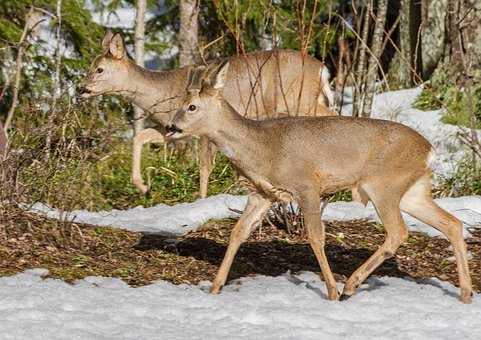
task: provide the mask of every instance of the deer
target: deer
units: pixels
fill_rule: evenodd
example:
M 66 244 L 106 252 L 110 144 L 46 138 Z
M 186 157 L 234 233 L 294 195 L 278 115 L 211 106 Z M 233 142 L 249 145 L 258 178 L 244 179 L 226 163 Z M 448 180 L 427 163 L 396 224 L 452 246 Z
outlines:
M 224 91 L 224 96 L 232 106 L 250 118 L 261 119 L 274 118 L 274 114 L 284 115 L 297 114 L 316 116 L 336 115 L 330 108 L 334 99 L 329 83 L 329 71 L 323 63 L 313 57 L 296 51 L 279 49 L 265 52 L 255 52 L 229 58 L 231 66 Z M 161 126 L 165 124 L 181 105 L 182 95 L 185 91 L 192 66 L 163 71 L 151 71 L 137 65 L 127 54 L 122 34 L 108 31 L 101 42 L 102 52 L 93 60 L 89 70 L 79 87 L 80 98 L 84 99 L 100 95 L 117 94 L 126 98 L 144 110 L 152 121 Z M 144 194 L 149 191 L 143 180 L 141 174 L 141 155 L 143 145 L 147 143 L 165 143 L 163 132 L 152 128 L 146 128 L 133 137 L 132 183 Z M 201 138 L 199 143 L 200 183 L 199 194 L 201 198 L 207 197 L 208 181 L 213 165 L 215 150 L 206 138 Z M 214 72 L 207 67 L 206 72 Z
M 206 136 L 230 161 L 239 172 L 248 179 L 252 187 L 245 210 L 232 230 L 225 255 L 209 292 L 217 294 L 225 284 L 236 253 L 240 246 L 260 223 L 273 202 L 297 202 L 303 214 L 309 242 L 319 264 L 330 300 L 344 300 L 354 295 L 357 287 L 385 260 L 393 256 L 398 248 L 408 237 L 408 231 L 401 215 L 402 211 L 437 229 L 445 235 L 452 245 L 456 258 L 460 290 L 460 301 L 470 303 L 473 296 L 462 223 L 455 217 L 438 206 L 432 198 L 430 165 L 434 158 L 434 150 L 430 143 L 416 131 L 399 123 L 385 120 L 339 116 L 313 117 L 290 117 L 258 121 L 243 116 L 224 98 L 222 90 L 227 82 L 227 76 L 230 62 L 226 61 L 209 77 L 191 79 L 182 106 L 169 121 L 165 138 L 169 140 L 179 140 L 188 136 Z M 321 219 L 321 195 L 351 188 L 356 188 L 365 205 L 370 200 L 374 205 L 386 232 L 386 238 L 383 244 L 348 278 L 340 296 L 325 253 L 325 227 Z

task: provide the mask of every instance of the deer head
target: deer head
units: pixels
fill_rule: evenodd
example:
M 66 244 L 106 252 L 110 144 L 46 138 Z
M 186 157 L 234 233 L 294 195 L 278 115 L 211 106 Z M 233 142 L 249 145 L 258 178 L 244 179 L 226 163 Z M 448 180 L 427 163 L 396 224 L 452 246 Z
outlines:
M 187 93 L 181 107 L 170 120 L 165 137 L 168 139 L 180 139 L 190 135 L 201 136 L 213 131 L 222 126 L 223 119 L 222 114 L 223 108 L 228 104 L 222 96 L 222 90 L 225 84 L 227 73 L 230 64 L 227 60 L 215 65 L 207 67 L 203 66 L 196 67 L 190 72 Z
M 120 33 L 113 34 L 110 30 L 105 35 L 102 42 L 102 53 L 94 59 L 86 76 L 82 82 L 79 89 L 79 93 L 82 98 L 86 98 L 103 94 L 107 94 L 118 93 L 124 90 L 122 85 L 129 81 L 129 68 L 130 62 L 127 55 L 123 38 Z

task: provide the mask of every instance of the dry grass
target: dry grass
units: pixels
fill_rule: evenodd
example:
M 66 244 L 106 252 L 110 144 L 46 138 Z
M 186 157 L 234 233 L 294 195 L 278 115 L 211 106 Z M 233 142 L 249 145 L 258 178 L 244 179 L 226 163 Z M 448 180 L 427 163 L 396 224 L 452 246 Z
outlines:
M 0 276 L 11 275 L 29 268 L 43 267 L 50 271 L 50 276 L 70 282 L 92 275 L 118 277 L 133 286 L 145 285 L 159 279 L 167 280 L 176 284 L 185 283 L 195 284 L 203 280 L 212 280 L 225 252 L 233 220 L 211 221 L 196 232 L 192 232 L 176 240 L 154 235 L 147 235 L 117 229 L 59 222 L 15 209 L 10 209 L 0 217 Z M 266 224 L 242 246 L 231 270 L 230 279 L 259 274 L 277 276 L 289 270 L 295 272 L 306 270 L 318 272 L 319 268 L 304 235 L 300 234 L 290 234 L 285 231 Z M 419 233 L 412 233 L 408 241 L 400 248 L 395 257 L 385 262 L 373 275 L 385 275 L 403 277 L 408 276 L 418 279 L 434 277 L 457 284 L 456 264 L 447 259 L 453 255 L 448 248 L 449 244 L 446 240 L 428 237 Z M 337 280 L 343 281 L 384 241 L 384 230 L 379 224 L 358 220 L 359 221 L 327 223 L 327 253 Z M 475 237 L 467 241 L 474 258 L 470 262 L 475 289 L 479 292 L 481 288 L 481 232 L 477 232 Z

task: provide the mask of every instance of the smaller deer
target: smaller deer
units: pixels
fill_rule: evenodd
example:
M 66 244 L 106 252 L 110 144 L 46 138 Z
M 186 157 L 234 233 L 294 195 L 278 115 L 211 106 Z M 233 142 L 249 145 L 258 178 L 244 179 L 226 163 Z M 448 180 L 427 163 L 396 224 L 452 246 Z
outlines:
M 401 214 L 401 210 L 441 231 L 452 243 L 456 259 L 462 303 L 471 302 L 472 290 L 462 226 L 460 221 L 437 205 L 431 197 L 431 172 L 429 166 L 433 156 L 432 146 L 420 134 L 408 127 L 395 122 L 364 118 L 342 117 L 295 117 L 261 121 L 250 120 L 237 113 L 221 94 L 229 64 L 227 61 L 212 78 L 191 82 L 183 105 L 171 119 L 166 138 L 173 140 L 191 135 L 206 136 L 228 157 L 239 172 L 251 182 L 256 190 L 249 196 L 246 209 L 232 231 L 227 251 L 211 288 L 211 293 L 218 293 L 225 283 L 236 252 L 256 226 L 260 224 L 271 204 L 276 201 L 297 201 L 303 212 L 310 244 L 319 263 L 327 288 L 329 299 L 335 300 L 339 299 L 336 283 L 328 263 L 324 249 L 325 239 L 325 229 L 320 218 L 320 195 L 348 188 L 356 188 L 366 204 L 368 199 L 372 201 L 386 230 L 386 240 L 376 252 L 349 277 L 343 289 L 342 298 L 346 298 L 354 294 L 357 287 L 386 259 L 391 257 L 409 235 Z

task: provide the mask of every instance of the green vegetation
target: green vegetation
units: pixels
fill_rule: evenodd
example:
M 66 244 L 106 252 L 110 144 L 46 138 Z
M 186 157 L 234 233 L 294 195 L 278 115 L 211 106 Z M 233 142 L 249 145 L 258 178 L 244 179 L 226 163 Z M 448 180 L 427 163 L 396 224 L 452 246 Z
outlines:
M 28 192 L 31 201 L 42 201 L 50 205 L 70 210 L 75 209 L 104 210 L 131 208 L 140 205 L 147 207 L 161 203 L 170 204 L 193 201 L 198 198 L 199 174 L 198 164 L 195 159 L 171 148 L 145 148 L 142 159 L 144 180 L 150 184 L 151 192 L 146 196 L 142 195 L 131 183 L 131 147 L 129 141 L 118 139 L 112 139 L 107 150 L 98 155 L 87 155 L 80 157 L 73 157 L 69 159 L 57 158 L 41 163 L 34 162 L 20 171 L 21 180 Z M 209 194 L 213 195 L 218 193 L 229 192 L 236 193 L 240 190 L 236 184 L 236 176 L 229 162 L 225 157 L 218 155 L 209 183 Z M 93 163 L 92 158 L 98 159 Z
M 167 148 L 150 149 L 146 148 L 142 161 L 144 172 L 144 180 L 150 184 L 151 191 L 149 195 L 145 196 L 139 193 L 137 189 L 130 183 L 131 171 L 131 154 L 130 145 L 122 143 L 115 148 L 115 152 L 105 159 L 100 161 L 92 167 L 91 180 L 91 190 L 98 194 L 93 199 L 92 205 L 99 209 L 109 209 L 113 208 L 122 209 L 138 205 L 151 206 L 160 203 L 172 204 L 192 201 L 198 198 L 199 174 L 198 163 L 191 157 L 187 157 L 185 153 L 173 152 Z M 228 160 L 224 156 L 218 155 L 210 180 L 209 187 L 209 194 L 216 194 L 228 191 L 234 187 L 235 181 L 235 174 Z
M 469 93 L 471 93 L 474 118 L 474 128 L 481 128 L 481 86 L 479 82 L 474 82 L 474 85 L 469 88 L 463 88 L 453 83 L 442 66 L 433 76 L 430 82 L 426 84 L 421 93 L 415 101 L 415 107 L 422 110 L 435 110 L 443 108 L 444 110 L 442 121 L 448 124 L 458 125 L 466 127 L 471 127 L 472 122 Z
M 464 159 L 459 165 L 455 174 L 451 178 L 443 179 L 435 194 L 442 197 L 456 197 L 470 195 L 481 195 L 481 164 L 477 161 L 473 161 L 473 159 Z

